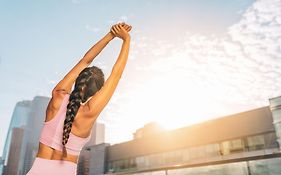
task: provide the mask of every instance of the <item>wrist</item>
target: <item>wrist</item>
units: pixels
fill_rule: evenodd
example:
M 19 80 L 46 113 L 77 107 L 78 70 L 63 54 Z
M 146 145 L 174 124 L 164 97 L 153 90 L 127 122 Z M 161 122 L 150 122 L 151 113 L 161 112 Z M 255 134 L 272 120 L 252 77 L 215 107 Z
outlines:
M 131 38 L 129 34 L 128 36 L 123 39 L 123 41 L 130 41 Z

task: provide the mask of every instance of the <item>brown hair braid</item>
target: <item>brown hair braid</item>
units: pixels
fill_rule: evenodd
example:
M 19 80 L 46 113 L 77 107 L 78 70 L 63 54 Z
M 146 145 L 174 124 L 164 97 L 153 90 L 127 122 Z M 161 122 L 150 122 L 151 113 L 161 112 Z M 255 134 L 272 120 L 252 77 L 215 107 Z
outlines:
M 100 90 L 104 83 L 104 75 L 101 69 L 95 66 L 91 66 L 93 67 L 88 67 L 82 70 L 76 79 L 74 89 L 71 93 L 69 98 L 69 102 L 67 106 L 66 117 L 64 121 L 63 134 L 62 145 L 63 143 L 64 149 L 65 154 L 66 152 L 65 144 L 68 142 L 69 135 L 71 131 L 73 121 L 81 104 L 80 103 L 86 102 L 88 98 L 92 96 L 99 90 Z

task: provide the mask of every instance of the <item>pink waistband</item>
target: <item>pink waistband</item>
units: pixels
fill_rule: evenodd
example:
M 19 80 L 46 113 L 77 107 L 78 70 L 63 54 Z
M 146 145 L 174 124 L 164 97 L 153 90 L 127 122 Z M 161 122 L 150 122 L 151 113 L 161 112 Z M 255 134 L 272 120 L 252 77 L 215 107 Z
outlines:
M 31 168 L 27 174 L 25 175 L 76 175 L 77 169 L 77 164 L 73 162 L 69 161 L 61 160 L 53 160 L 36 157 Z

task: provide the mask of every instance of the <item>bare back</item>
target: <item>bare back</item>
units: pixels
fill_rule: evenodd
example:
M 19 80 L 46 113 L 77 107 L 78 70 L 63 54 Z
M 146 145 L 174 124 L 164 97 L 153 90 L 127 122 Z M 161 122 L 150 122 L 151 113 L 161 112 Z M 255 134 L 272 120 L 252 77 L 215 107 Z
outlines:
M 94 114 L 89 111 L 89 105 L 87 102 L 85 105 L 81 105 L 76 115 L 72 124 L 71 133 L 79 137 L 85 138 L 89 136 L 93 125 L 97 117 L 92 115 Z M 77 164 L 78 156 L 69 154 L 68 153 L 66 157 L 62 157 L 62 152 L 54 149 L 40 142 L 39 143 L 39 148 L 37 156 L 42 158 L 54 160 L 66 160 L 71 161 Z M 57 95 L 52 97 L 47 107 L 46 111 L 46 115 L 45 122 L 47 122 L 53 119 L 62 103 L 65 94 L 61 93 Z

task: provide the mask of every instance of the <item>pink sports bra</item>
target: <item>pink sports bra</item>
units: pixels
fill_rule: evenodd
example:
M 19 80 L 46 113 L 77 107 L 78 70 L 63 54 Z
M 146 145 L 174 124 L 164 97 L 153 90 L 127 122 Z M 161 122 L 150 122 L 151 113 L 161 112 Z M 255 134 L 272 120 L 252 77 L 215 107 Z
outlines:
M 58 111 L 54 118 L 49 121 L 45 122 L 44 123 L 41 133 L 40 138 L 40 142 L 53 148 L 57 150 L 62 151 L 63 149 L 62 141 L 63 127 L 64 121 L 65 119 L 67 106 L 70 95 L 66 94 Z M 65 146 L 67 151 L 67 153 L 69 153 L 73 155 L 79 155 L 84 145 L 88 142 L 91 137 L 91 132 L 90 134 L 87 138 L 83 138 L 75 135 L 70 132 L 69 138 L 68 141 Z

